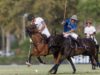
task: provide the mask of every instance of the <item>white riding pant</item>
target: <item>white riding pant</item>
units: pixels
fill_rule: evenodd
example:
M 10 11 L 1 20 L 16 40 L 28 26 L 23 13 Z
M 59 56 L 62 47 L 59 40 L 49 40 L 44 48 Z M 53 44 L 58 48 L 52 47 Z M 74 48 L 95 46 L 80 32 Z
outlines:
M 48 37 L 46 38 L 50 37 L 51 34 L 50 33 L 48 29 L 46 27 L 41 33 L 42 34 L 44 34 Z
M 79 38 L 78 37 L 78 34 L 77 34 L 73 32 L 69 33 L 65 33 L 64 36 L 65 37 L 67 38 L 69 35 L 73 37 L 75 39 Z

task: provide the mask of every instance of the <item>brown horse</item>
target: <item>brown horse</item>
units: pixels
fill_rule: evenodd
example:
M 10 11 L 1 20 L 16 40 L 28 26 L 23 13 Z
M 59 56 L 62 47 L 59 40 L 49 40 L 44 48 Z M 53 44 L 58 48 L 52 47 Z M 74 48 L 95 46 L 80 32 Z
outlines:
M 67 58 L 67 59 L 71 59 L 71 57 L 82 54 L 83 55 L 88 55 L 89 56 L 91 61 L 92 67 L 94 69 L 96 64 L 99 63 L 97 57 L 96 58 L 97 51 L 94 43 L 91 39 L 83 38 L 80 43 L 80 44 L 84 45 L 81 47 L 77 47 L 76 43 L 74 42 L 73 41 L 72 37 L 69 36 L 68 38 L 64 38 L 62 34 L 58 34 L 58 35 L 51 36 L 50 40 L 49 41 L 49 45 L 51 49 L 56 50 L 56 53 L 54 50 L 53 53 L 54 51 L 53 55 L 56 61 L 55 64 L 49 72 L 53 74 L 56 74 L 57 71 L 59 66 L 63 60 Z M 77 72 L 76 71 L 75 67 L 73 65 L 74 70 L 73 68 L 74 72 L 73 73 Z M 99 65 L 100 67 L 100 64 Z
M 26 31 L 29 35 L 32 41 L 32 45 L 33 47 L 30 53 L 29 54 L 28 61 L 25 63 L 28 65 L 32 65 L 30 64 L 31 62 L 31 58 L 32 56 L 36 56 L 40 63 L 46 63 L 42 61 L 40 57 L 41 56 L 45 56 L 49 54 L 49 50 L 48 52 L 49 48 L 48 50 L 48 45 L 45 39 L 47 39 L 43 37 L 43 36 L 38 30 L 36 26 L 37 25 L 31 25 L 26 27 Z

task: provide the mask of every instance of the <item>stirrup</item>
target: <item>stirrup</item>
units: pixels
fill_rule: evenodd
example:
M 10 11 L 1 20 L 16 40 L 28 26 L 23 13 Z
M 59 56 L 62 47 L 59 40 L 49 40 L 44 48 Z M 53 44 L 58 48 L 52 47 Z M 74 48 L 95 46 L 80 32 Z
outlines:
M 29 68 L 32 64 L 28 62 L 26 62 L 26 66 L 27 64 Z

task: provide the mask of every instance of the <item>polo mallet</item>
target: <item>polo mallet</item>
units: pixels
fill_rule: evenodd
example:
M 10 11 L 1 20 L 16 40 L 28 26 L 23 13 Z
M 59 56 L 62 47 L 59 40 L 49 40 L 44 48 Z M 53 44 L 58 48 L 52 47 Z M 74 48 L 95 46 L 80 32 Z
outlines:
M 30 45 L 28 55 L 28 59 L 30 57 L 30 53 L 32 48 L 32 41 L 30 37 L 29 41 L 30 39 Z
M 66 16 L 66 10 L 67 4 L 67 0 L 65 2 L 64 9 L 64 13 L 63 20 L 65 20 Z
M 30 54 L 32 47 L 32 42 L 30 37 L 29 41 L 30 39 L 30 45 L 28 55 L 28 61 L 26 63 L 28 66 L 29 68 L 31 65 L 29 61 Z

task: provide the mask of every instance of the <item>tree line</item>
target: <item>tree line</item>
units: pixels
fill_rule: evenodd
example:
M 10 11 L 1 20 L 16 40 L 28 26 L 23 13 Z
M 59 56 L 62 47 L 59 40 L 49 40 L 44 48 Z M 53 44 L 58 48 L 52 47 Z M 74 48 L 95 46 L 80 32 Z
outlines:
M 83 20 L 89 17 L 92 17 L 95 21 L 99 22 L 100 21 L 99 17 L 100 13 L 99 7 L 100 9 L 100 0 L 0 0 L 0 26 L 4 28 L 4 33 L 8 32 L 8 31 L 13 34 L 16 35 L 17 38 L 20 38 L 21 36 L 23 21 L 23 16 L 26 14 L 32 13 L 36 16 L 40 16 L 44 18 L 48 24 L 49 28 L 50 27 L 56 26 L 54 27 L 58 28 L 60 27 L 60 23 L 64 18 L 64 12 L 65 14 L 65 18 L 67 18 L 74 14 L 78 15 L 79 20 L 80 20 L 84 21 Z M 66 4 L 66 8 L 65 6 Z M 66 9 L 66 13 L 65 11 Z M 1 35 L 1 31 L 0 33 Z

